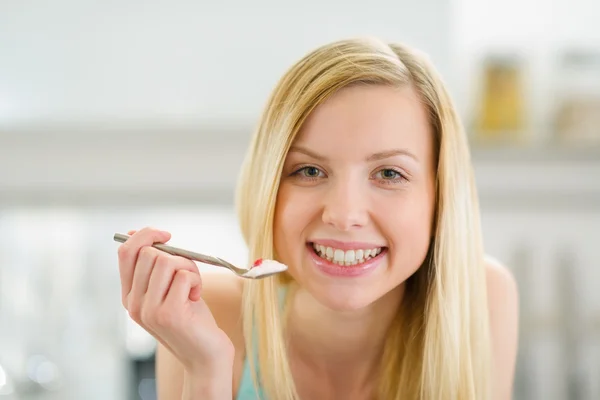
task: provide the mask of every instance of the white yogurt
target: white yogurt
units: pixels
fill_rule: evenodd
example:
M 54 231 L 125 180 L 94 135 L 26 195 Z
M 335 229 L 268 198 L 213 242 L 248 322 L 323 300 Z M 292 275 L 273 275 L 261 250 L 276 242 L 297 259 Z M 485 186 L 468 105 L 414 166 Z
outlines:
M 250 268 L 243 276 L 251 278 L 256 278 L 264 275 L 268 275 L 282 272 L 287 270 L 287 266 L 274 260 L 259 260 L 255 265 Z

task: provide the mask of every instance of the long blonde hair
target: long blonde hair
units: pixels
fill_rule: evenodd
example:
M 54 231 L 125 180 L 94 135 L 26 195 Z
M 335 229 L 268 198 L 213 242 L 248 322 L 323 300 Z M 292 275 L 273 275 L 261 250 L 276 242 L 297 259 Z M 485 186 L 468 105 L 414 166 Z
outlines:
M 389 333 L 384 348 L 378 394 L 380 399 L 482 400 L 490 397 L 490 346 L 486 286 L 477 197 L 466 136 L 444 84 L 425 56 L 399 44 L 386 44 L 376 39 L 367 38 L 338 41 L 318 48 L 301 59 L 282 77 L 269 99 L 243 165 L 237 195 L 237 207 L 242 232 L 248 246 L 250 259 L 276 257 L 273 242 L 273 223 L 280 176 L 288 150 L 310 112 L 339 89 L 352 84 L 364 84 L 400 86 L 411 85 L 418 93 L 429 114 L 436 150 L 436 209 L 434 233 L 428 256 L 419 270 L 409 279 L 401 309 Z M 293 400 L 298 398 L 290 369 L 284 337 L 285 327 L 278 297 L 283 281 L 279 277 L 247 282 L 244 292 L 244 330 L 248 360 L 255 380 L 269 400 Z

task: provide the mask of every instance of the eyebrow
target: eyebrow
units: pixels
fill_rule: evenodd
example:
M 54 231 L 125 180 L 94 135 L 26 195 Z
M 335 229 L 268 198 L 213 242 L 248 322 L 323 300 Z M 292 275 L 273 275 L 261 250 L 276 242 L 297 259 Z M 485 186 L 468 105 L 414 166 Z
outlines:
M 376 153 L 375 153 L 367 157 L 366 160 L 368 162 L 378 161 L 382 160 L 396 156 L 405 156 L 413 159 L 418 162 L 418 158 L 412 153 L 405 149 L 394 149 Z M 296 152 L 304 154 L 309 156 L 319 161 L 325 161 L 328 159 L 324 156 L 316 153 L 304 147 L 300 146 L 294 146 L 290 148 L 289 152 Z

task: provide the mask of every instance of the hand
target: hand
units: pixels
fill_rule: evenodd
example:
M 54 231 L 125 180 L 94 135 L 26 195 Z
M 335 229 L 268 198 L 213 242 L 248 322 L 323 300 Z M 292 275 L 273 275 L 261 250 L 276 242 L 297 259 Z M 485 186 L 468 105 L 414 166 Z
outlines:
M 152 247 L 153 243 L 166 243 L 171 237 L 170 233 L 150 228 L 144 228 L 138 232 L 130 231 L 131 237 L 118 248 L 119 267 L 122 290 L 122 302 L 132 319 L 157 339 L 177 357 L 188 372 L 204 374 L 213 373 L 215 369 L 232 367 L 234 352 L 233 344 L 226 334 L 217 325 L 207 305 L 201 297 L 202 279 L 196 264 L 192 261 L 178 256 L 174 256 Z

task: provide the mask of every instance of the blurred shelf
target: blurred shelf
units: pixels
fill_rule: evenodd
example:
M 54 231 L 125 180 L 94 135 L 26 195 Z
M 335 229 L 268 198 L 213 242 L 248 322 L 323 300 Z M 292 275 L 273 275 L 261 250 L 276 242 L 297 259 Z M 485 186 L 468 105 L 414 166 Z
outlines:
M 592 162 L 596 162 L 600 163 L 600 143 L 587 145 L 547 145 L 539 146 L 527 145 L 529 146 L 487 145 L 478 144 L 471 143 L 471 150 L 472 158 L 474 163 L 483 162 L 507 162 L 530 163 L 560 162 L 575 163 L 583 162 L 587 163 Z
M 145 207 L 170 207 L 175 206 L 179 209 L 188 206 L 192 207 L 201 206 L 218 206 L 233 207 L 235 196 L 234 186 L 208 187 L 190 185 L 186 187 L 180 186 L 166 190 L 160 187 L 133 190 L 124 188 L 78 188 L 74 187 L 64 188 L 50 188 L 31 185 L 24 188 L 12 188 L 6 191 L 0 186 L 0 209 L 44 208 L 49 207 L 96 209 L 132 209 L 136 210 Z

